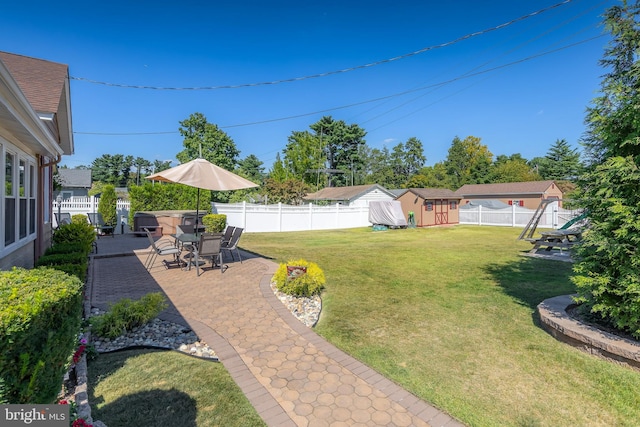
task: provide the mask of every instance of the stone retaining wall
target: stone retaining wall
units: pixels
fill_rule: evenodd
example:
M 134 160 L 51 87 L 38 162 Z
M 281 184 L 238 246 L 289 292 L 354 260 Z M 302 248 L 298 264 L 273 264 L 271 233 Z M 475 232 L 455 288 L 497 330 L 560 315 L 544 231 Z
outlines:
M 601 330 L 580 322 L 568 315 L 567 311 L 574 303 L 571 294 L 548 299 L 539 304 L 537 308 L 544 328 L 557 339 L 591 354 L 640 370 L 640 343 Z

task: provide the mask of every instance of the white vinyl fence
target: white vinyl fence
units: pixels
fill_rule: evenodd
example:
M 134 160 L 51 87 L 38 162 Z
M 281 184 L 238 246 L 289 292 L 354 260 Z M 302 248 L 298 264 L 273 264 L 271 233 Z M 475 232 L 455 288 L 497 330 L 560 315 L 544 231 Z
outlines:
M 341 205 L 319 206 L 309 203 L 308 205 L 292 206 L 280 204 L 272 205 L 251 204 L 245 202 L 234 204 L 212 203 L 212 212 L 227 215 L 227 223 L 237 227 L 242 227 L 248 232 L 270 232 L 316 230 L 349 228 L 366 227 L 371 225 L 368 220 L 369 206 L 345 206 Z
M 524 228 L 528 224 L 536 210 L 528 209 L 513 205 L 507 208 L 499 209 L 492 209 L 480 206 L 470 209 L 459 209 L 459 220 L 460 224 L 486 225 L 520 227 Z M 569 210 L 558 207 L 558 203 L 556 202 L 548 205 L 539 222 L 537 227 L 558 229 L 569 221 L 580 214 L 581 212 L 574 210 Z
M 235 204 L 212 203 L 212 212 L 227 215 L 227 223 L 237 227 L 243 227 L 246 232 L 276 232 L 354 228 L 371 226 L 368 220 L 369 206 L 345 206 L 341 205 L 319 206 L 313 204 L 294 206 L 280 204 L 272 205 L 251 204 L 244 202 Z M 492 209 L 479 207 L 472 209 L 459 209 L 459 218 L 460 224 L 491 226 L 525 227 L 533 216 L 535 210 L 513 206 L 503 209 Z M 561 208 L 555 203 L 548 206 L 538 225 L 543 228 L 559 228 L 581 212 Z M 97 213 L 98 199 L 93 197 L 86 198 L 75 197 L 61 201 L 60 212 L 75 214 Z M 117 234 L 128 232 L 128 218 L 130 207 L 129 202 L 119 200 L 117 204 L 118 226 L 115 227 Z M 58 213 L 58 203 L 54 200 L 52 212 Z
M 57 200 L 53 201 L 52 213 L 56 214 L 59 212 L 66 213 L 70 213 L 71 215 L 93 213 L 98 212 L 98 206 L 99 198 L 91 196 L 92 197 L 73 197 L 62 200 L 59 207 Z M 116 205 L 118 224 L 114 229 L 116 234 L 124 233 L 128 232 L 128 218 L 130 207 L 129 201 L 118 200 Z M 54 227 L 58 227 L 54 215 L 52 219 Z

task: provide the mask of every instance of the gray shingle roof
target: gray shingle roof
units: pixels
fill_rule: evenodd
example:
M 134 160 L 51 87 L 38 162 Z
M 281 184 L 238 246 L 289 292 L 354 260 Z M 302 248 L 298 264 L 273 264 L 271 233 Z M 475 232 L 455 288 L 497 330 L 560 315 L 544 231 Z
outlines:
M 394 195 L 383 187 L 376 184 L 372 184 L 370 185 L 363 185 L 343 187 L 328 187 L 314 193 L 310 193 L 305 196 L 304 200 L 324 200 L 337 201 L 352 200 L 366 193 L 377 189 L 394 198 Z
M 92 183 L 91 176 L 91 169 L 69 169 L 61 168 L 58 169 L 59 181 L 62 187 L 71 188 L 91 188 Z

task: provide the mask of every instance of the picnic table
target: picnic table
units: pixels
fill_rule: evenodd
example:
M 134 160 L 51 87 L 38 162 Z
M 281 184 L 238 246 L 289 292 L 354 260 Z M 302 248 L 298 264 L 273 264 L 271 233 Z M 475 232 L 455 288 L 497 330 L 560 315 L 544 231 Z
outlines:
M 565 249 L 569 250 L 576 243 L 582 239 L 582 230 L 576 229 L 567 229 L 565 230 L 556 230 L 541 233 L 541 237 L 532 242 L 534 244 L 533 248 L 528 252 L 535 253 L 540 249 L 544 249 L 546 251 L 550 251 L 554 248 L 559 248 L 561 251 Z

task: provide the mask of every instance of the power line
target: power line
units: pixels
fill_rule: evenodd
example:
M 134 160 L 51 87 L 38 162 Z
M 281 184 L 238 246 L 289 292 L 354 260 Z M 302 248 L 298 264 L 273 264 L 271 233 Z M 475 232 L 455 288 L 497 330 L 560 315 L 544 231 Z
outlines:
M 424 90 L 439 87 L 459 81 L 505 68 L 535 59 L 583 44 L 606 36 L 602 34 L 548 51 L 543 52 L 520 59 L 515 61 L 472 73 L 468 73 L 440 82 L 396 93 L 375 98 L 345 105 L 289 116 L 233 125 L 219 126 L 222 129 L 250 126 L 269 123 L 294 119 L 344 109 L 397 97 Z M 74 132 L 74 134 L 111 136 L 147 135 L 162 134 L 176 134 L 180 131 L 141 132 L 123 133 L 83 132 Z
M 163 87 L 112 83 L 94 80 L 82 77 L 70 76 L 70 79 L 85 82 L 113 87 L 136 89 L 158 90 L 169 91 L 190 91 L 207 90 L 230 89 L 271 85 L 294 82 L 340 74 L 393 62 L 411 57 L 433 50 L 447 47 L 472 38 L 505 28 L 519 22 L 564 5 L 574 0 L 564 0 L 564 1 L 522 16 L 502 24 L 487 29 L 472 33 L 467 34 L 456 39 L 436 45 L 430 46 L 411 52 L 390 58 L 348 68 L 286 79 L 262 82 L 233 85 L 208 86 L 200 87 Z

